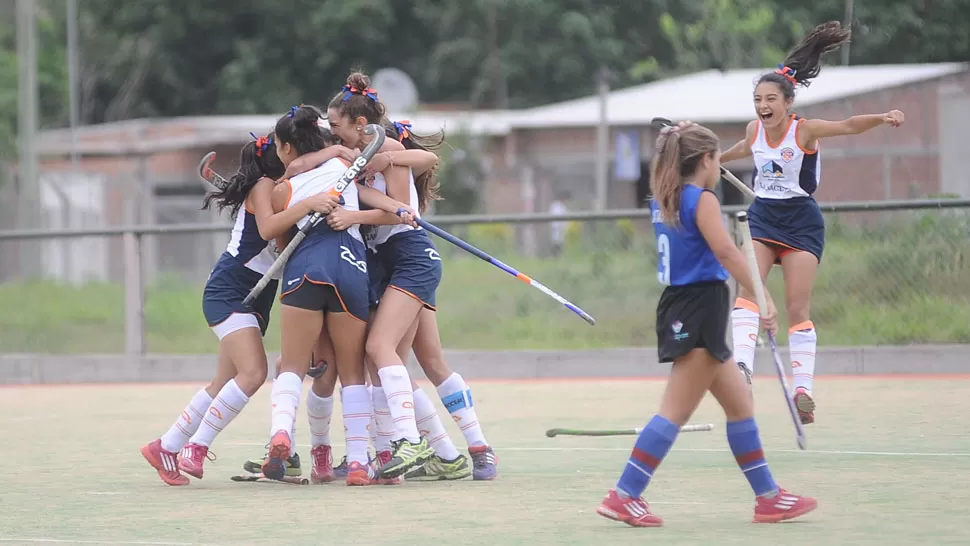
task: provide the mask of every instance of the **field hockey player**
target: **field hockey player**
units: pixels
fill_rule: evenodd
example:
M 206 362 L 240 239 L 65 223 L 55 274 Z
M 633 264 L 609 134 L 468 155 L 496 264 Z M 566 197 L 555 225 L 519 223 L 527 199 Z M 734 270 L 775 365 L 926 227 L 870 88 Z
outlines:
M 227 249 L 218 260 L 204 287 L 202 306 L 208 324 L 219 340 L 219 354 L 216 375 L 208 386 L 196 393 L 179 417 L 165 434 L 142 448 L 142 455 L 157 471 L 162 480 L 171 485 L 186 485 L 189 481 L 180 471 L 202 479 L 204 461 L 215 438 L 242 410 L 266 379 L 267 365 L 262 338 L 268 326 L 276 285 L 275 279 L 249 310 L 241 302 L 274 261 L 266 240 L 283 234 L 298 220 L 314 211 L 327 212 L 337 203 L 336 199 L 323 195 L 315 196 L 284 212 L 274 214 L 271 202 L 274 179 L 282 175 L 284 169 L 275 152 L 274 135 L 270 135 L 248 143 L 241 149 L 239 170 L 224 185 L 205 197 L 203 209 L 215 204 L 222 210 L 228 207 L 235 219 Z
M 788 493 L 777 485 L 768 467 L 753 414 L 753 404 L 746 383 L 738 371 L 726 340 L 729 304 L 728 273 L 753 294 L 752 279 L 745 256 L 734 244 L 725 227 L 718 199 L 711 190 L 720 179 L 719 140 L 709 129 L 686 121 L 661 130 L 651 168 L 651 209 L 658 250 L 658 279 L 665 287 L 658 304 L 656 325 L 659 362 L 672 362 L 670 375 L 657 413 L 642 430 L 615 488 L 610 490 L 597 510 L 599 515 L 637 527 L 661 527 L 662 519 L 652 513 L 642 495 L 681 430 L 709 390 L 725 411 L 727 437 L 730 448 L 755 495 L 754 522 L 775 522 L 794 518 L 816 509 L 816 500 Z M 773 303 L 763 323 L 770 332 L 775 328 Z
M 859 134 L 883 125 L 897 127 L 905 121 L 902 111 L 894 110 L 881 114 L 859 115 L 838 121 L 802 118 L 791 112 L 796 87 L 809 85 L 819 73 L 823 56 L 849 41 L 850 31 L 834 21 L 817 27 L 794 47 L 777 70 L 760 77 L 754 90 L 754 107 L 757 118 L 748 124 L 745 138 L 723 153 L 721 160 L 726 162 L 753 156 L 756 176 L 754 187 L 756 198 L 748 210 L 748 217 L 761 277 L 765 280 L 773 264 L 781 264 L 786 292 L 786 305 L 789 324 L 789 346 L 794 387 L 793 399 L 803 424 L 814 423 L 815 402 L 812 396 L 817 340 L 815 325 L 810 318 L 810 299 L 823 251 L 825 230 L 823 216 L 813 196 L 821 181 L 820 141 L 825 138 Z M 754 370 L 755 345 L 758 335 L 758 308 L 751 293 L 742 288 L 732 313 L 734 348 L 739 365 L 750 380 Z
M 335 364 L 341 385 L 348 460 L 347 485 L 370 485 L 373 475 L 367 458 L 368 430 L 372 410 L 371 397 L 365 384 L 364 355 L 365 326 L 368 315 L 368 284 L 363 241 L 356 227 L 337 232 L 325 225 L 318 225 L 309 231 L 284 266 L 281 302 L 282 341 L 280 373 L 273 384 L 271 437 L 268 454 L 262 468 L 265 477 L 279 480 L 285 475 L 286 459 L 290 456 L 293 440 L 290 436 L 301 394 L 302 384 L 321 332 L 325 327 L 334 346 Z M 321 113 L 311 106 L 292 107 L 276 124 L 277 154 L 284 165 L 305 154 L 319 150 L 331 143 L 320 126 Z M 341 160 L 333 159 L 314 169 L 285 181 L 274 188 L 272 202 L 274 210 L 281 211 L 294 207 L 311 196 L 332 191 L 348 169 Z M 359 208 L 357 184 L 350 183 L 341 195 L 344 207 L 354 210 Z M 388 212 L 386 221 L 399 223 L 403 219 Z M 304 218 L 296 225 L 302 228 L 309 218 Z

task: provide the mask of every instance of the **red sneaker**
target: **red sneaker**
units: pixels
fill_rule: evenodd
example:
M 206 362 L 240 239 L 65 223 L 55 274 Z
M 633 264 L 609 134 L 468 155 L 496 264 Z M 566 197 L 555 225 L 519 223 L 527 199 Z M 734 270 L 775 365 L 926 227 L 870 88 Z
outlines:
M 348 466 L 348 471 L 346 479 L 347 486 L 362 486 L 373 485 L 380 482 L 374 478 L 377 476 L 372 467 L 368 464 L 362 464 L 358 462 L 351 462 Z
M 393 455 L 391 451 L 379 451 L 377 455 L 374 466 L 375 468 L 380 468 L 387 464 L 391 460 Z M 377 478 L 375 483 L 382 485 L 400 485 L 403 477 L 399 476 L 394 478 Z
M 189 479 L 181 474 L 178 468 L 177 453 L 164 450 L 161 446 L 161 440 L 157 439 L 141 448 L 141 453 L 146 460 L 157 472 L 160 478 L 167 484 L 174 486 L 179 486 L 188 485 Z
M 269 444 L 269 450 L 262 466 L 262 471 L 264 476 L 269 479 L 278 480 L 282 480 L 285 475 L 286 469 L 286 460 L 290 457 L 291 441 L 287 432 L 283 430 L 278 430 L 272 437 Z
M 802 424 L 809 424 L 814 422 L 814 412 L 816 405 L 812 397 L 804 387 L 800 387 L 795 390 L 793 398 L 794 405 L 795 405 Z
M 311 474 L 311 483 L 318 484 L 333 482 L 336 478 L 332 465 L 331 447 L 328 445 L 319 445 L 311 450 L 312 467 Z
M 663 520 L 649 511 L 648 504 L 642 498 L 620 497 L 615 490 L 611 489 L 598 508 L 597 513 L 603 517 L 622 522 L 635 527 L 659 527 L 663 525 Z
M 775 523 L 796 518 L 817 509 L 817 499 L 799 496 L 788 492 L 783 489 L 779 489 L 778 494 L 771 498 L 757 496 L 753 523 Z
M 209 447 L 198 444 L 190 443 L 185 445 L 179 455 L 178 462 L 178 468 L 183 472 L 195 478 L 199 479 L 203 479 L 203 466 L 204 462 L 207 458 L 213 461 L 215 460 L 215 455 L 209 452 Z

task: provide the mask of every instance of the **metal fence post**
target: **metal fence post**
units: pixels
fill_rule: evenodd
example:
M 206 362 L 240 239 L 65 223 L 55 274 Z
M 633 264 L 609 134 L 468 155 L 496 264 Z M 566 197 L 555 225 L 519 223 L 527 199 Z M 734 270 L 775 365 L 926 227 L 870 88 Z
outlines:
M 123 236 L 125 275 L 124 279 L 125 297 L 125 353 L 130 356 L 142 356 L 145 352 L 144 327 L 144 278 L 142 272 L 142 235 L 126 231 Z

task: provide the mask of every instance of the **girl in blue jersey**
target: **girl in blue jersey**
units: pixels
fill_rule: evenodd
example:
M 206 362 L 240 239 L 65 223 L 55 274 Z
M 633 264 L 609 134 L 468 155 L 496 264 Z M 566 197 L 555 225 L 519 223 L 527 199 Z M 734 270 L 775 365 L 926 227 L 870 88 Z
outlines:
M 761 277 L 766 279 L 773 264 L 780 264 L 785 284 L 794 390 L 793 398 L 803 424 L 813 423 L 815 406 L 812 395 L 817 339 L 815 327 L 810 318 L 810 299 L 824 245 L 824 220 L 813 195 L 820 182 L 820 139 L 858 134 L 883 125 L 897 127 L 905 121 L 902 111 L 894 110 L 881 114 L 860 115 L 839 121 L 830 121 L 800 118 L 791 112 L 796 86 L 807 86 L 819 74 L 822 55 L 837 49 L 850 38 L 850 31 L 834 21 L 817 27 L 796 46 L 776 71 L 762 75 L 754 91 L 754 103 L 757 119 L 748 124 L 745 138 L 723 154 L 722 161 L 726 162 L 752 156 L 755 163 L 755 200 L 747 211 Z M 758 309 L 750 292 L 741 290 L 732 313 L 734 348 L 740 367 L 750 381 L 758 332 Z
M 271 202 L 274 180 L 283 174 L 284 167 L 276 155 L 273 133 L 246 144 L 241 150 L 239 170 L 224 185 L 205 197 L 203 210 L 214 204 L 221 210 L 228 208 L 235 220 L 229 244 L 212 271 L 204 287 L 202 307 L 207 322 L 220 341 L 217 372 L 210 384 L 195 395 L 168 432 L 141 449 L 142 454 L 157 471 L 162 480 L 171 485 L 186 485 L 188 480 L 180 471 L 202 479 L 204 461 L 213 440 L 239 413 L 266 380 L 267 364 L 262 339 L 268 325 L 277 282 L 273 280 L 249 310 L 241 302 L 271 265 L 275 257 L 267 247 L 267 240 L 283 234 L 299 220 L 314 211 L 329 212 L 339 201 L 326 195 L 315 196 L 286 211 L 274 213 Z
M 719 140 L 709 129 L 689 122 L 683 122 L 664 130 L 658 139 L 650 176 L 653 198 L 650 203 L 656 235 L 658 258 L 657 279 L 666 286 L 658 304 L 656 321 L 659 361 L 673 363 L 659 410 L 640 434 L 615 489 L 610 490 L 597 511 L 602 516 L 638 527 L 662 526 L 662 519 L 652 513 L 641 495 L 680 431 L 709 390 L 725 411 L 728 443 L 755 495 L 754 522 L 775 522 L 794 518 L 816 509 L 816 500 L 786 492 L 776 484 L 768 468 L 753 415 L 752 401 L 743 378 L 739 375 L 726 340 L 729 303 L 728 273 L 750 292 L 754 291 L 746 260 L 726 230 L 717 197 L 711 190 L 719 180 Z M 770 330 L 775 329 L 773 308 L 762 324 Z
M 272 436 L 267 457 L 262 469 L 266 478 L 281 479 L 285 472 L 285 461 L 290 456 L 292 444 L 291 432 L 304 378 L 322 330 L 326 328 L 333 346 L 337 373 L 341 383 L 348 458 L 347 485 L 369 485 L 372 481 L 372 471 L 367 463 L 368 425 L 372 411 L 370 395 L 365 384 L 364 357 L 365 326 L 368 315 L 368 282 L 363 240 L 357 227 L 337 232 L 321 222 L 310 231 L 286 263 L 282 276 L 281 315 L 282 329 L 280 373 L 273 385 Z M 277 155 L 285 166 L 298 157 L 322 149 L 328 145 L 328 134 L 319 125 L 322 114 L 312 106 L 292 107 L 276 124 Z M 336 184 L 345 172 L 348 164 L 338 159 L 331 159 L 314 169 L 285 181 L 274 188 L 272 196 L 273 210 L 280 212 L 299 206 L 300 202 L 320 193 L 332 193 Z M 408 219 L 407 214 L 395 215 L 405 206 L 371 189 L 370 194 L 379 198 L 369 203 L 386 211 L 374 223 L 399 223 Z M 346 209 L 359 209 L 359 196 L 363 191 L 351 183 L 340 196 Z M 300 227 L 309 220 L 303 217 L 295 226 Z

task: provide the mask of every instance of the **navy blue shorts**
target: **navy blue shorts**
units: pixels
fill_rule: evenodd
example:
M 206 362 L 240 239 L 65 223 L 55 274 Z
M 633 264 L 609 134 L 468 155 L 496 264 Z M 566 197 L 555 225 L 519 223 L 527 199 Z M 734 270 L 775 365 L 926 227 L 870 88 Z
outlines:
M 442 266 L 440 256 L 426 230 L 409 230 L 392 235 L 387 241 L 378 247 L 377 255 L 387 279 L 386 288 L 396 289 L 418 300 L 428 309 L 435 310 L 435 294 L 442 277 Z
M 271 310 L 278 285 L 276 280 L 271 281 L 255 300 L 252 308 L 245 308 L 242 303 L 249 292 L 261 279 L 262 275 L 246 267 L 228 252 L 224 252 L 215 265 L 204 287 L 202 305 L 204 315 L 209 326 L 214 327 L 226 321 L 234 313 L 255 315 L 264 336 L 269 323 Z
M 778 249 L 779 259 L 775 262 L 780 264 L 780 256 L 792 251 L 802 251 L 812 253 L 820 263 L 824 247 L 825 230 L 824 219 L 816 201 L 811 197 L 802 197 L 780 200 L 776 200 L 756 198 L 748 210 L 749 225 L 753 239 Z
M 330 313 L 346 312 L 363 321 L 368 319 L 369 310 L 367 265 L 365 259 L 365 249 L 364 244 L 345 231 L 334 232 L 323 226 L 318 226 L 301 243 L 287 262 L 283 273 L 281 303 L 285 305 Z

